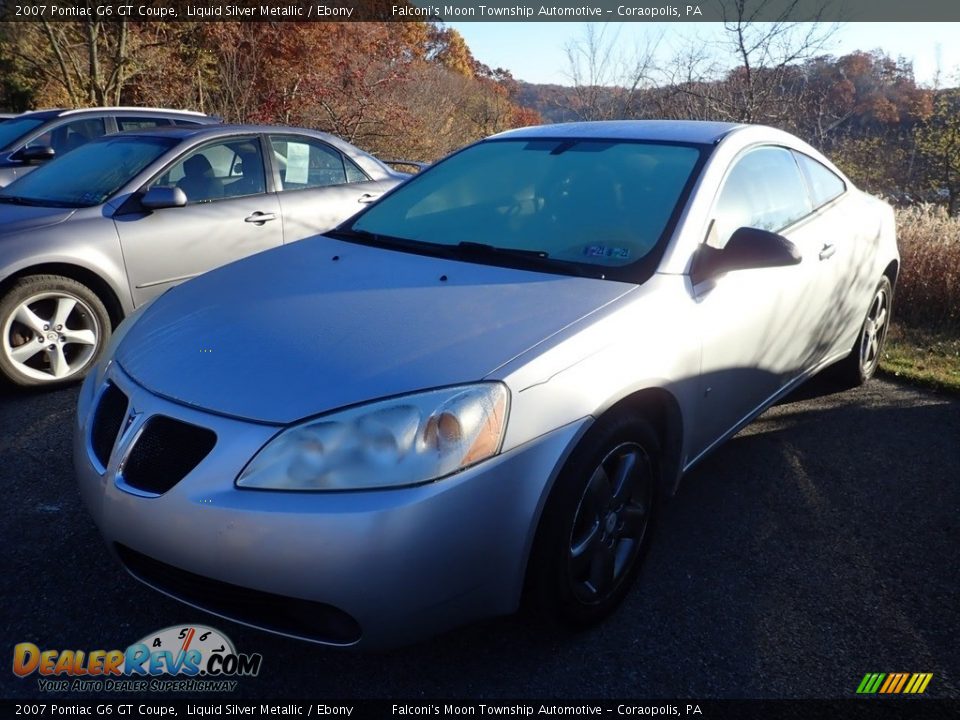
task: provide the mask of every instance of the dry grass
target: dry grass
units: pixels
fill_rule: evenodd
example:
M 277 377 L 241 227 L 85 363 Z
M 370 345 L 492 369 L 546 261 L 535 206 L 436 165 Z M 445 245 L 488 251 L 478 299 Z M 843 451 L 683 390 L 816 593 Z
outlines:
M 960 218 L 950 218 L 942 207 L 919 205 L 897 211 L 898 234 L 901 257 L 901 270 L 896 289 L 895 325 L 891 328 L 881 367 L 887 373 L 917 384 L 953 392 L 960 392 Z
M 902 269 L 898 280 L 896 315 L 900 322 L 911 327 L 942 331 L 953 331 L 955 335 L 960 335 L 960 218 L 950 218 L 941 206 L 919 205 L 897 211 L 897 220 Z

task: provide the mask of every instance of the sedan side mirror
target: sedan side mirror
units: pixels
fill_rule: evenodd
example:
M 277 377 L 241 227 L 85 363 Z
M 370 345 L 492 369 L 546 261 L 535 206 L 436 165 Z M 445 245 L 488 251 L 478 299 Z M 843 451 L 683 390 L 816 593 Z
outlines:
M 187 203 L 187 196 L 181 188 L 175 187 L 152 187 L 141 197 L 140 202 L 141 206 L 150 210 L 156 210 L 177 207 L 184 207 Z
M 56 154 L 55 150 L 51 147 L 47 146 L 34 146 L 25 148 L 20 151 L 16 154 L 14 159 L 19 160 L 27 164 L 41 163 L 46 162 L 54 158 Z
M 695 256 L 691 273 L 694 284 L 736 270 L 790 266 L 798 264 L 803 260 L 798 249 L 791 241 L 779 234 L 756 228 L 742 227 L 735 231 L 722 251 L 707 245 L 701 245 Z

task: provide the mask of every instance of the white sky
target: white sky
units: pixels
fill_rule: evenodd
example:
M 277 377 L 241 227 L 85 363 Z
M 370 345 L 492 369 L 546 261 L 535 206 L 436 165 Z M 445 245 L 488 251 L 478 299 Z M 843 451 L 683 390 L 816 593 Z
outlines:
M 491 67 L 500 67 L 510 70 L 516 79 L 537 83 L 570 84 L 564 48 L 567 43 L 583 36 L 583 23 L 557 22 L 450 22 L 449 26 L 459 31 L 478 60 Z M 960 86 L 960 23 L 846 23 L 840 27 L 824 50 L 827 54 L 841 55 L 857 50 L 881 49 L 894 58 L 902 56 L 912 61 L 918 82 L 931 85 L 939 62 L 943 75 L 941 85 Z M 628 49 L 644 42 L 645 37 L 663 36 L 658 47 L 662 59 L 670 58 L 673 49 L 694 38 L 718 40 L 722 27 L 719 23 L 608 23 L 607 36 L 619 31 L 618 42 Z

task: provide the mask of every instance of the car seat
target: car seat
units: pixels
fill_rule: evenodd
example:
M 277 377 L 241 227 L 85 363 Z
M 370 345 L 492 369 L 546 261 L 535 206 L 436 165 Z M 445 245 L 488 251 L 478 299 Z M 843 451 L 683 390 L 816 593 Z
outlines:
M 222 184 L 214 175 L 212 166 L 209 161 L 204 155 L 198 154 L 187 159 L 184 164 L 184 177 L 177 183 L 177 187 L 183 190 L 190 202 L 201 202 L 224 197 L 224 189 Z
M 265 192 L 265 181 L 262 161 L 259 153 L 254 148 L 244 148 L 237 153 L 241 164 L 242 177 L 224 186 L 224 192 L 227 197 L 236 197 L 257 194 Z

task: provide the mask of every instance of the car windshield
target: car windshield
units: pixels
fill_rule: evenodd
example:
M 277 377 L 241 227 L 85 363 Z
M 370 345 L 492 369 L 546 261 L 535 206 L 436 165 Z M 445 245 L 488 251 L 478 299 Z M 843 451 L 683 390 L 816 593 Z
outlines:
M 390 243 L 402 243 L 416 251 L 419 244 L 445 246 L 452 252 L 501 263 L 504 257 L 547 261 L 561 273 L 565 264 L 606 276 L 605 270 L 632 265 L 652 253 L 666 233 L 702 151 L 690 145 L 585 139 L 509 139 L 483 142 L 470 147 L 417 176 L 362 214 L 339 235 Z
M 41 166 L 34 171 L 9 185 L 0 192 L 0 202 L 66 207 L 88 207 L 101 204 L 115 192 L 176 143 L 173 138 L 137 137 L 124 137 L 120 136 L 85 144 L 74 150 Z
M 0 123 L 0 148 L 5 149 L 26 134 L 43 124 L 46 120 L 35 118 L 12 118 Z

